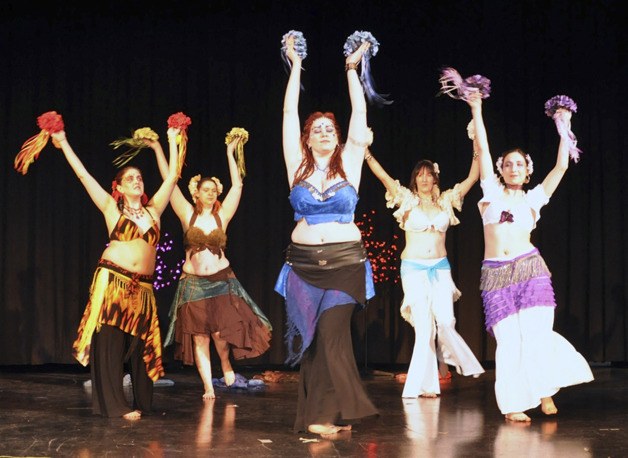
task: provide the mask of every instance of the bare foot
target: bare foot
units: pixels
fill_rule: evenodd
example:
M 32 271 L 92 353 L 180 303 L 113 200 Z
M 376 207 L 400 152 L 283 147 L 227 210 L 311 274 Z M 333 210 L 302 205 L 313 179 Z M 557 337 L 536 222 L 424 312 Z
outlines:
M 442 383 L 446 383 L 451 382 L 452 376 L 451 372 L 447 370 L 445 374 L 444 375 L 440 374 L 439 375 L 439 382 Z
M 399 383 L 405 383 L 407 378 L 407 374 L 405 373 L 402 373 L 395 375 L 395 380 Z
M 426 398 L 430 398 L 430 399 L 439 397 L 438 396 L 438 394 L 434 393 L 423 393 L 418 397 Z
M 546 414 L 547 415 L 553 415 L 557 414 L 558 410 L 554 403 L 552 398 L 551 397 L 547 397 L 545 398 L 541 398 L 541 406 L 542 412 Z
M 351 431 L 352 429 L 352 425 L 334 425 L 336 426 L 342 431 Z
M 232 369 L 224 372 L 224 380 L 226 385 L 229 386 L 233 385 L 233 384 L 235 381 L 235 375 Z
M 141 411 L 137 410 L 135 410 L 124 415 L 121 417 L 127 420 L 137 420 L 141 419 Z
M 516 412 L 514 413 L 509 413 L 505 415 L 506 420 L 514 422 L 530 422 L 531 420 L 529 416 L 522 412 Z
M 216 398 L 213 388 L 213 387 L 210 389 L 205 391 L 205 392 L 203 395 L 203 400 L 212 400 Z
M 327 439 L 335 437 L 341 429 L 341 427 L 331 424 L 313 424 L 308 426 L 308 432 L 315 434 L 319 434 L 323 438 Z

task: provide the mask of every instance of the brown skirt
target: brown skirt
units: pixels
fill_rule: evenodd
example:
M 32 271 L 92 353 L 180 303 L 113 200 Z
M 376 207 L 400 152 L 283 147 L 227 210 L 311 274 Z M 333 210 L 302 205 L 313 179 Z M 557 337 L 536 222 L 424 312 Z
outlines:
M 202 335 L 206 336 L 218 332 L 221 338 L 227 341 L 230 346 L 234 359 L 254 358 L 266 352 L 270 346 L 271 332 L 241 297 L 232 293 L 220 295 L 188 302 L 180 305 L 177 312 L 177 318 L 175 326 L 175 359 L 180 360 L 187 365 L 194 365 L 193 335 Z

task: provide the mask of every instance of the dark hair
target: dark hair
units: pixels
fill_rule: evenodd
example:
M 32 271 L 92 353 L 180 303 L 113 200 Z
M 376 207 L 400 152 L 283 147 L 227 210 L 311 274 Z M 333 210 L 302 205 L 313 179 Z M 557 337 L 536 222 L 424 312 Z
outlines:
M 293 183 L 296 183 L 308 177 L 314 172 L 315 164 L 313 155 L 308 145 L 308 142 L 312 125 L 316 120 L 324 117 L 330 119 L 336 131 L 336 137 L 338 141 L 329 163 L 329 169 L 327 174 L 327 178 L 331 178 L 337 174 L 346 180 L 346 175 L 342 167 L 342 159 L 341 154 L 344 147 L 341 134 L 340 129 L 334 114 L 330 112 L 314 112 L 308 116 L 303 126 L 301 137 L 301 146 L 303 154 L 303 159 L 299 167 L 295 173 Z
M 498 161 L 501 157 L 503 163 L 507 155 L 512 153 L 516 153 L 520 154 L 523 158 L 526 165 L 526 181 L 523 186 L 525 189 L 525 185 L 529 183 L 530 176 L 527 172 L 527 168 L 529 164 L 528 155 L 520 148 L 517 147 L 512 149 L 507 150 L 498 157 Z M 498 180 L 504 185 L 506 184 L 501 173 L 500 174 L 498 170 Z
M 440 181 L 439 176 L 435 169 L 434 163 L 429 160 L 424 159 L 418 161 L 413 170 L 410 177 L 409 188 L 413 193 L 417 193 L 418 189 L 416 183 L 416 178 L 422 169 L 427 169 L 429 173 L 433 176 L 434 180 L 434 185 L 440 188 Z
M 126 166 L 121 169 L 118 172 L 115 176 L 114 179 L 118 184 L 122 184 L 122 179 L 126 172 L 132 169 L 137 170 L 142 176 L 142 174 L 141 170 L 137 167 L 133 166 Z
M 117 173 L 114 178 L 114 182 L 118 185 L 122 185 L 122 180 L 125 174 L 130 170 L 137 170 L 142 177 L 142 171 L 138 167 L 132 166 L 126 166 L 121 169 Z M 122 213 L 124 205 L 124 199 L 116 196 L 116 190 L 114 186 L 112 196 L 116 199 L 118 210 Z M 146 194 L 144 193 L 141 198 L 141 202 L 142 206 L 146 205 L 148 198 Z

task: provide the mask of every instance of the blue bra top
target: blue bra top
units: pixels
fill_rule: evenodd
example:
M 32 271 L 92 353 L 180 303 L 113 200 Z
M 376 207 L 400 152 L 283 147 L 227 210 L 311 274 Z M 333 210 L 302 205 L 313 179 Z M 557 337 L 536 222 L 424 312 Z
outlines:
M 353 221 L 355 209 L 359 198 L 356 190 L 348 181 L 344 180 L 333 185 L 322 193 L 311 184 L 304 180 L 299 182 L 294 185 L 290 193 L 289 200 L 295 212 L 294 217 L 294 221 L 299 221 L 304 217 L 308 225 L 310 225 L 333 222 L 345 223 L 349 223 Z

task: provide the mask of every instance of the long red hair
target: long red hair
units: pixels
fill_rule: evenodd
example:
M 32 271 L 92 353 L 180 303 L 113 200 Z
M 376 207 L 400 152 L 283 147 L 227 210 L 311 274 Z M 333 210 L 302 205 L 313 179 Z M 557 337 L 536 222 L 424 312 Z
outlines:
M 322 112 L 318 111 L 309 115 L 304 124 L 301 136 L 301 147 L 303 155 L 303 159 L 299 167 L 295 173 L 293 183 L 297 183 L 309 177 L 314 171 L 315 167 L 315 163 L 313 155 L 308 145 L 312 125 L 317 119 L 324 118 L 329 119 L 332 123 L 336 132 L 336 137 L 338 141 L 329 163 L 329 167 L 326 178 L 330 179 L 339 174 L 343 179 L 347 178 L 342 166 L 342 159 L 341 154 L 344 147 L 339 125 L 333 112 Z

